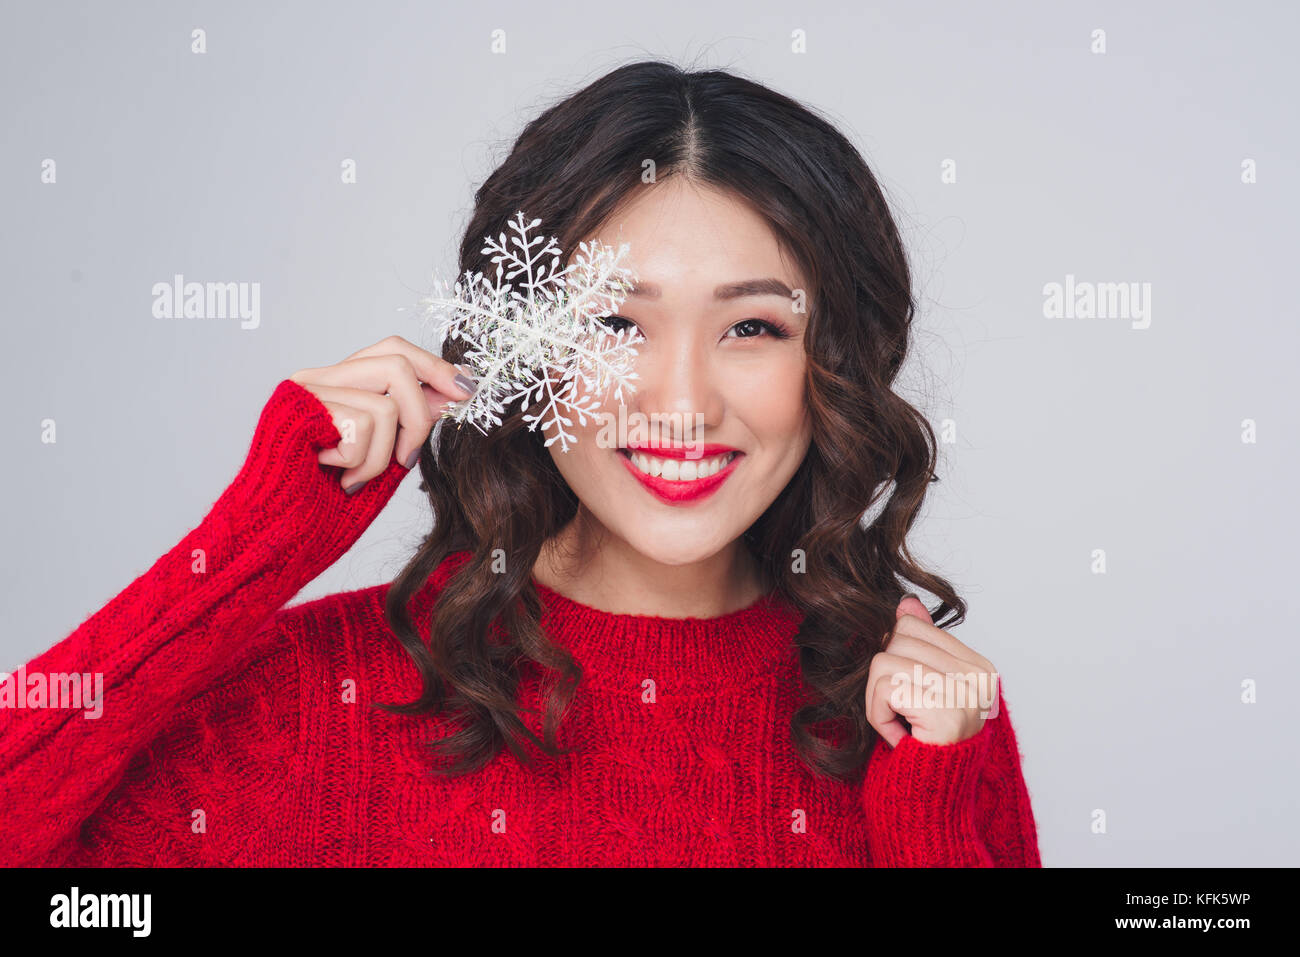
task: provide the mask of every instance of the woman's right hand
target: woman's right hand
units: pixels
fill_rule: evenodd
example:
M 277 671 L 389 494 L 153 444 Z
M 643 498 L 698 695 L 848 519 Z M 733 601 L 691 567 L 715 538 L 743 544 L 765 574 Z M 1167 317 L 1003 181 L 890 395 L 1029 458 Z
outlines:
M 370 479 L 384 472 L 395 458 L 409 470 L 418 462 L 419 454 L 443 408 L 451 402 L 467 399 L 473 392 L 474 382 L 450 363 L 395 334 L 353 354 L 336 365 L 300 370 L 288 378 L 315 395 L 331 414 L 342 439 L 336 447 L 322 450 L 317 457 L 322 464 L 344 467 L 340 482 L 349 495 Z

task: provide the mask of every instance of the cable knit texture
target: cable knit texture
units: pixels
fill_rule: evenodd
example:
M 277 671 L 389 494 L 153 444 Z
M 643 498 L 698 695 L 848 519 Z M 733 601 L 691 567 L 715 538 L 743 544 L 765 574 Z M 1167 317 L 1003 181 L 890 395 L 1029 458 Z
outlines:
M 793 638 L 802 617 L 774 596 L 715 619 L 672 619 L 601 612 L 539 585 L 547 635 L 572 652 L 585 674 L 560 730 L 560 742 L 576 752 L 523 767 L 508 750 L 470 776 L 443 780 L 429 774 L 426 742 L 448 732 L 440 716 L 404 717 L 370 707 L 413 700 L 421 688 L 414 666 L 383 620 L 386 584 L 287 606 L 292 597 L 346 552 L 389 500 L 407 471 L 396 461 L 351 498 L 341 490 L 338 467 L 319 465 L 317 453 L 341 440 L 328 411 L 307 389 L 285 379 L 263 409 L 245 465 L 197 528 L 69 636 L 19 670 L 27 675 L 103 674 L 102 716 L 72 707 L 0 707 L 0 862 L 9 865 L 119 866 L 398 865 L 542 865 L 1040 866 L 1035 824 L 1005 699 L 977 735 L 951 745 L 927 745 L 909 736 L 895 749 L 880 741 L 858 781 L 841 783 L 806 769 L 790 741 L 789 721 L 803 690 Z M 468 554 L 452 554 L 411 601 L 416 628 L 427 643 L 428 615 L 440 589 Z M 519 688 L 524 709 L 540 708 L 543 675 L 530 665 Z M 524 722 L 540 736 L 539 711 L 524 710 Z

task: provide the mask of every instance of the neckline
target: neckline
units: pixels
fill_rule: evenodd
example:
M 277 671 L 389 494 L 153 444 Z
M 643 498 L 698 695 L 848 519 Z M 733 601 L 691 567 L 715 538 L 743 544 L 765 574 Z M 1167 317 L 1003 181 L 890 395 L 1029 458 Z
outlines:
M 743 608 L 712 617 L 670 617 L 648 614 L 609 612 L 575 600 L 531 578 L 543 605 L 542 626 L 553 642 L 569 651 L 583 670 L 584 680 L 590 687 L 629 693 L 642 691 L 652 679 L 657 693 L 681 694 L 741 687 L 797 653 L 792 639 L 802 618 L 772 590 Z
M 720 689 L 741 687 L 785 662 L 798 659 L 794 638 L 803 616 L 773 589 L 741 609 L 710 617 L 669 617 L 647 614 L 610 612 L 579 602 L 529 576 L 543 606 L 541 626 L 553 643 L 566 649 L 583 670 L 582 685 L 624 694 L 641 693 L 651 679 L 658 694 L 716 693 Z M 426 592 L 441 589 L 453 572 L 471 556 L 467 551 L 450 554 L 430 579 Z M 432 608 L 432 602 L 424 602 L 423 608 Z
M 724 627 L 734 619 L 742 619 L 750 616 L 762 606 L 777 602 L 777 591 L 773 589 L 744 607 L 715 616 L 664 616 L 642 613 L 612 612 L 583 603 L 541 583 L 535 576 L 530 575 L 530 580 L 540 596 L 551 605 L 573 613 L 610 619 L 625 619 L 661 627 L 689 622 Z

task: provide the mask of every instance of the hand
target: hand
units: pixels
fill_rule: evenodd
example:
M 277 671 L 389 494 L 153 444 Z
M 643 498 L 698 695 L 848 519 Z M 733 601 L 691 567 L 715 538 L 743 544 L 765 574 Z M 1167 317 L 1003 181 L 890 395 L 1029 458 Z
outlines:
M 317 457 L 322 464 L 345 467 L 340 482 L 350 495 L 370 479 L 384 472 L 395 458 L 410 470 L 415 464 L 439 414 L 449 402 L 467 399 L 473 392 L 457 383 L 456 376 L 472 382 L 450 363 L 395 334 L 356 353 L 334 366 L 300 370 L 288 378 L 314 394 L 330 412 L 342 439 L 336 447 L 322 450 Z
M 895 631 L 887 647 L 873 657 L 869 670 L 866 695 L 867 722 L 894 748 L 910 733 L 920 742 L 938 745 L 955 743 L 979 733 L 986 717 L 995 716 L 998 697 L 998 676 L 992 664 L 948 633 L 936 627 L 924 604 L 914 595 L 906 595 L 897 606 Z

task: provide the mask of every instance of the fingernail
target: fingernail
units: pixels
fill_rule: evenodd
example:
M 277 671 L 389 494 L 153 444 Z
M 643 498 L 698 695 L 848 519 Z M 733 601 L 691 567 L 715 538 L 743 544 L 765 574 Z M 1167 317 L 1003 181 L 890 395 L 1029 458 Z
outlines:
M 454 378 L 455 383 L 468 393 L 469 395 L 473 395 L 476 391 L 477 387 L 476 383 L 473 379 L 461 374 L 457 374 Z
M 416 465 L 419 460 L 421 450 L 418 448 L 412 452 L 405 463 L 405 468 L 409 471 Z
M 357 491 L 365 484 L 363 480 L 362 482 L 358 482 L 351 486 L 345 489 L 345 494 L 350 495 L 354 494 Z

